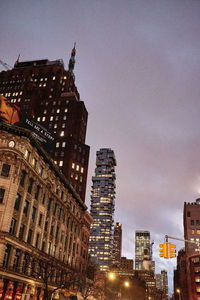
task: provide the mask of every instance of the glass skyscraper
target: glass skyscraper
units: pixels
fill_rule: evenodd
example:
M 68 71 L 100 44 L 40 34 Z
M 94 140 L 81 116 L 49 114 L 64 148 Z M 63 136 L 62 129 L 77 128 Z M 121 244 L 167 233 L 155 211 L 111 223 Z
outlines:
M 116 180 L 115 171 L 116 161 L 114 151 L 108 148 L 104 148 L 97 151 L 96 156 L 96 164 L 95 175 L 92 179 L 93 185 L 92 183 L 91 206 L 91 214 L 94 220 L 91 226 L 90 243 L 89 252 L 90 250 L 91 259 L 94 264 L 99 266 L 100 270 L 104 271 L 108 269 L 108 267 L 112 260 L 113 240 L 113 226 L 114 222 L 113 217 L 115 205 L 114 198 L 115 200 L 115 178 Z

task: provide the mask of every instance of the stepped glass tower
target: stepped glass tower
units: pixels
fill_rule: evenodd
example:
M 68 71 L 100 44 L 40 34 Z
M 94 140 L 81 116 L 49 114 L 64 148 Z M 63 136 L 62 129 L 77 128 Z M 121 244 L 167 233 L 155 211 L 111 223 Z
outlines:
M 96 156 L 96 164 L 95 175 L 92 179 L 93 184 L 92 184 L 91 207 L 91 214 L 94 220 L 91 226 L 90 243 L 89 249 L 91 257 L 91 259 L 94 264 L 99 266 L 100 270 L 105 271 L 109 268 L 108 267 L 112 260 L 113 240 L 113 224 L 114 222 L 113 217 L 115 205 L 114 201 L 115 197 L 115 178 L 116 180 L 115 171 L 116 161 L 114 151 L 108 148 L 104 148 L 97 151 Z

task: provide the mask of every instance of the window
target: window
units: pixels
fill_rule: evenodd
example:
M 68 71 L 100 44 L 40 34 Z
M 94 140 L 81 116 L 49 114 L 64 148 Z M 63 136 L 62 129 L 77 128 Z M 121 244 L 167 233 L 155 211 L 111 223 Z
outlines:
M 18 193 L 16 197 L 14 209 L 18 211 L 20 206 L 21 199 L 21 195 L 19 194 Z
M 51 207 L 52 199 L 50 197 L 48 204 L 47 210 L 49 211 Z
M 26 150 L 24 156 L 24 158 L 28 161 L 29 161 L 30 153 L 31 155 L 30 151 Z
M 36 168 L 37 161 L 34 157 L 32 160 L 32 164 L 33 168 Z
M 65 128 L 66 126 L 66 124 L 64 122 L 62 125 L 62 128 Z
M 79 171 L 79 165 L 77 165 L 76 168 L 77 171 Z
M 60 161 L 59 164 L 59 166 L 63 166 L 63 161 Z
M 9 232 L 10 234 L 14 234 L 15 232 L 16 223 L 16 219 L 14 218 L 12 218 Z
M 26 177 L 26 172 L 24 169 L 21 174 L 20 183 L 21 186 L 24 186 L 24 182 Z
M 57 128 L 57 124 L 54 124 L 54 128 Z
M 67 112 L 68 110 L 69 109 L 65 108 L 64 112 Z
M 65 114 L 63 117 L 63 120 L 66 120 L 67 118 L 67 116 Z
M 33 231 L 32 231 L 30 228 L 28 232 L 27 243 L 31 244 L 32 236 Z
M 38 184 L 36 187 L 35 196 L 36 201 L 37 200 L 39 195 L 40 190 L 40 186 Z
M 1 174 L 1 176 L 8 177 L 9 175 L 10 169 L 10 165 L 6 164 L 3 164 Z
M 55 216 L 57 208 L 57 203 L 55 203 L 53 213 L 54 217 Z
M 5 189 L 1 188 L 0 189 L 0 203 L 4 203 L 3 202 L 5 191 Z
M 25 230 L 25 225 L 23 224 L 21 224 L 19 232 L 19 238 L 22 239 L 23 239 Z
M 39 176 L 40 174 L 42 176 L 44 168 L 42 168 L 44 167 L 40 165 L 38 169 Z
M 82 166 L 81 168 L 81 173 L 85 172 L 84 171 L 84 168 Z
M 190 211 L 187 211 L 187 217 L 190 217 L 191 215 Z
M 40 214 L 38 224 L 38 226 L 41 226 L 42 222 L 42 221 L 43 216 L 41 212 Z
M 26 199 L 25 203 L 23 213 L 26 217 L 28 213 L 29 203 Z
M 75 163 L 72 163 L 72 169 L 76 168 L 75 167 Z
M 60 113 L 60 109 L 57 109 L 56 113 Z
M 46 118 L 44 117 L 42 117 L 42 121 L 44 122 Z
M 13 264 L 13 269 L 16 270 L 17 270 L 19 263 L 19 262 L 21 251 L 20 249 L 16 249 L 16 251 Z
M 191 220 L 190 224 L 191 222 L 191 225 L 194 225 L 194 220 Z
M 29 190 L 27 190 L 29 194 L 31 194 L 33 185 L 33 178 L 29 178 L 28 189 Z
M 5 245 L 7 246 L 5 252 L 3 264 L 3 267 L 7 267 L 8 266 L 9 256 L 10 258 L 11 245 L 9 244 Z
M 35 245 L 36 249 L 38 247 L 39 239 L 40 234 L 38 233 L 37 233 Z
M 58 148 L 60 143 L 58 141 L 56 144 L 56 148 Z
M 64 131 L 61 131 L 60 136 L 64 136 Z
M 36 207 L 33 207 L 32 210 L 32 221 L 36 220 L 35 219 L 36 213 Z

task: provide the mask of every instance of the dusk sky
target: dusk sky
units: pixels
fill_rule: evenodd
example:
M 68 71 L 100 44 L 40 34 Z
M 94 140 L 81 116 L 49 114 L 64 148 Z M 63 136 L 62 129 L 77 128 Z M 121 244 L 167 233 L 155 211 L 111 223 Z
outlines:
M 88 177 L 88 188 L 86 203 L 90 207 L 91 178 L 94 174 L 96 153 L 99 148 L 111 148 L 115 153 L 117 162 L 116 173 L 116 187 L 115 221 L 122 222 L 123 234 L 123 256 L 134 259 L 135 230 L 149 230 L 154 241 L 153 256 L 156 261 L 156 272 L 166 268 L 169 273 L 169 285 L 172 290 L 172 278 L 177 259 L 167 260 L 159 258 L 159 244 L 163 242 L 165 234 L 183 238 L 183 202 L 194 202 L 200 195 L 200 0 L 194 0 L 89 0 L 40 0 L 28 1 L 0 0 L 0 59 L 12 66 L 20 53 L 20 61 L 47 58 L 51 60 L 63 58 L 66 69 L 75 40 L 77 50 L 75 70 L 76 85 L 89 113 L 86 143 L 91 147 Z M 185 243 L 176 242 L 178 251 Z

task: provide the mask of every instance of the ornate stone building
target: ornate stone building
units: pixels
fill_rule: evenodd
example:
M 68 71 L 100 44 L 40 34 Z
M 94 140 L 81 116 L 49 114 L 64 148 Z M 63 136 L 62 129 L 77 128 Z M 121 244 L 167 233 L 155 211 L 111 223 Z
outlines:
M 87 207 L 56 165 L 39 144 L 30 131 L 14 126 L 1 123 L 0 128 L 0 299 L 47 299 L 47 292 L 52 291 L 61 292 L 61 288 L 65 288 L 65 293 L 73 284 L 75 293 L 78 288 L 76 280 L 85 276 L 88 259 L 88 249 L 90 226 L 92 219 L 87 211 Z

